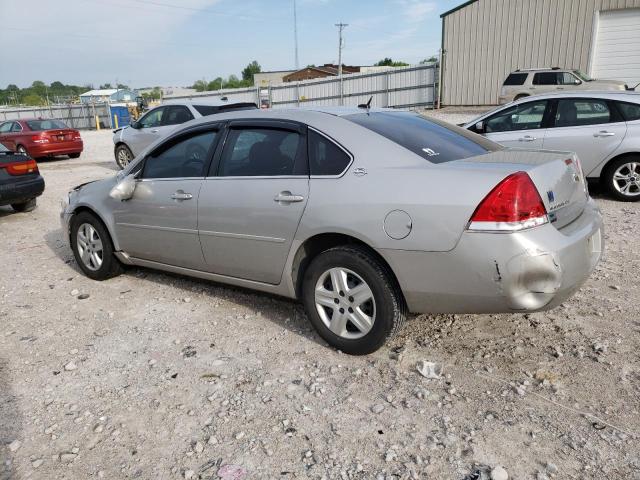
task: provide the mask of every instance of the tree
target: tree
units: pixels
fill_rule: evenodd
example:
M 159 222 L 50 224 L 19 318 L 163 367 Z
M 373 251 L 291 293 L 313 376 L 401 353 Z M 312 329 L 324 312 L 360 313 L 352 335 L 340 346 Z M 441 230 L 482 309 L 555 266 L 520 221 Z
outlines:
M 44 103 L 43 98 L 36 94 L 32 93 L 23 97 L 22 101 L 25 105 L 32 106 L 36 106 L 43 105 Z
M 245 86 L 248 86 L 244 82 L 240 80 L 237 76 L 232 74 L 233 75 L 230 75 L 225 83 L 225 87 L 228 88 L 237 88 Z
M 66 86 L 59 81 L 55 81 L 51 83 L 50 88 L 53 90 L 64 90 Z
M 128 90 L 129 88 L 126 84 L 118 83 L 116 87 L 118 89 L 123 89 Z
M 242 79 L 246 82 L 251 82 L 247 85 L 253 85 L 253 78 L 254 74 L 261 72 L 261 67 L 258 62 L 254 60 L 245 67 L 242 71 Z
M 112 87 L 110 83 L 106 83 L 102 85 L 100 85 L 99 89 L 112 89 Z
M 390 57 L 386 57 L 382 60 L 381 60 L 374 65 L 377 66 L 388 66 L 395 67 L 408 66 L 409 64 L 405 62 L 401 61 L 393 61 Z
M 196 91 L 201 92 L 206 91 L 207 89 L 208 84 L 207 84 L 206 80 L 202 79 L 203 80 L 198 80 L 193 84 L 192 88 L 196 89 Z
M 224 81 L 222 77 L 218 77 L 207 84 L 207 90 L 217 90 L 222 89 L 223 83 Z
M 436 63 L 438 60 L 439 59 L 435 56 L 431 56 L 431 57 L 424 59 L 421 62 L 420 60 L 420 64 Z

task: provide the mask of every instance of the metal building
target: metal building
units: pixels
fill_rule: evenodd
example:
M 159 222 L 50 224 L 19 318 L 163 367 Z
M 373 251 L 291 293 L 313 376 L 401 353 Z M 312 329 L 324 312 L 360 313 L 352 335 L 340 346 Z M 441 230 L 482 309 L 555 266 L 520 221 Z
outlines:
M 442 14 L 442 63 L 440 100 L 443 105 L 493 105 L 498 103 L 498 95 L 503 81 L 510 72 L 519 68 L 546 67 L 578 68 L 595 78 L 623 80 L 632 86 L 640 82 L 640 0 L 470 0 Z

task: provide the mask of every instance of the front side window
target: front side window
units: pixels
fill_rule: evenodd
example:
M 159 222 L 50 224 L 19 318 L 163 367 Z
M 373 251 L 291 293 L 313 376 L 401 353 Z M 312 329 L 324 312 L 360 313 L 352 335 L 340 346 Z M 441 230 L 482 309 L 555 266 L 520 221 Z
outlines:
M 151 111 L 141 118 L 140 122 L 140 126 L 143 128 L 157 127 L 161 125 L 165 109 L 164 107 L 158 108 Z
M 524 85 L 528 75 L 527 73 L 511 73 L 504 82 L 503 86 L 513 86 Z
M 183 106 L 171 106 L 166 108 L 163 120 L 164 120 L 163 125 L 175 125 L 184 123 L 193 119 L 193 116 L 187 107 Z
M 332 176 L 339 175 L 347 168 L 352 158 L 343 150 L 330 140 L 314 131 L 309 130 L 308 141 L 308 151 L 310 174 L 317 176 Z
M 562 99 L 558 101 L 555 119 L 555 126 L 560 127 L 583 126 L 607 123 L 611 122 L 611 112 L 606 101 L 597 99 L 577 99 Z
M 31 120 L 26 122 L 30 130 L 35 131 L 41 131 L 53 129 L 65 129 L 69 127 L 63 122 L 59 120 L 51 119 L 46 120 Z M 15 129 L 17 125 L 17 130 L 13 131 L 20 131 L 21 127 L 16 121 L 14 127 Z
M 563 72 L 558 74 L 560 79 L 560 84 L 563 85 L 576 85 L 581 83 L 574 75 L 568 72 Z
M 0 125 L 0 134 L 10 132 L 13 124 L 13 122 L 6 122 Z
M 542 125 L 547 104 L 547 100 L 541 100 L 517 105 L 501 111 L 485 120 L 485 132 L 489 133 L 515 131 L 521 130 L 540 129 Z
M 294 131 L 268 128 L 244 128 L 240 129 L 231 129 L 226 140 L 220 163 L 219 176 L 285 176 L 294 174 L 295 163 L 302 145 L 301 136 Z
M 200 177 L 204 175 L 204 168 L 217 136 L 217 131 L 209 131 L 195 134 L 189 137 L 159 148 L 146 158 L 142 177 L 151 179 Z
M 533 80 L 533 85 L 558 85 L 558 78 L 559 74 L 555 72 L 541 72 L 539 73 L 535 73 Z
M 625 120 L 628 121 L 640 120 L 640 104 L 636 104 L 624 102 L 616 102 L 618 108 L 621 112 Z
M 471 157 L 502 149 L 501 146 L 483 137 L 451 124 L 431 118 L 428 119 L 418 114 L 407 112 L 373 112 L 347 115 L 343 117 L 378 134 L 407 149 L 432 163 L 442 163 Z

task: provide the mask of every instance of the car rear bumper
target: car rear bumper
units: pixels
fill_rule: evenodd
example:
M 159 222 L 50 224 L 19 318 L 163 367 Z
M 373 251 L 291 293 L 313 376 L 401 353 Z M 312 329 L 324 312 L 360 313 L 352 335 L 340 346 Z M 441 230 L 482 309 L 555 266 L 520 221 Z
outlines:
M 0 205 L 6 205 L 23 202 L 39 196 L 43 193 L 45 185 L 44 179 L 39 174 L 36 178 L 20 179 L 18 180 L 0 184 Z
M 550 309 L 562 303 L 584 283 L 600 259 L 603 251 L 603 225 L 601 213 L 591 199 L 580 217 L 560 230 L 549 224 L 518 233 L 495 233 L 465 232 L 456 247 L 448 252 L 423 252 L 392 250 L 381 250 L 382 255 L 386 258 L 397 277 L 411 311 L 418 313 L 489 313 L 526 312 Z
M 40 157 L 60 155 L 65 155 L 77 153 L 81 153 L 83 150 L 83 140 L 76 140 L 78 141 L 55 142 L 44 144 L 31 145 L 28 149 L 28 153 L 33 157 Z

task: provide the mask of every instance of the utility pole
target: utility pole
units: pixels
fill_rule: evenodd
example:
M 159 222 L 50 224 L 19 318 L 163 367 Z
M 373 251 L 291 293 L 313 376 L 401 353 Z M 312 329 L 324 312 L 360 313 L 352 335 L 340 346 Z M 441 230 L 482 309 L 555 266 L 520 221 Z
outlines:
M 342 56 L 343 40 L 342 33 L 344 28 L 349 25 L 341 22 L 334 25 L 339 28 L 339 46 L 338 69 L 338 73 L 340 84 L 340 105 L 343 105 L 343 79 Z
M 294 34 L 295 56 L 295 66 L 296 70 L 299 70 L 299 60 L 298 45 L 297 22 L 297 15 L 296 0 L 293 0 L 293 4 L 294 24 Z

